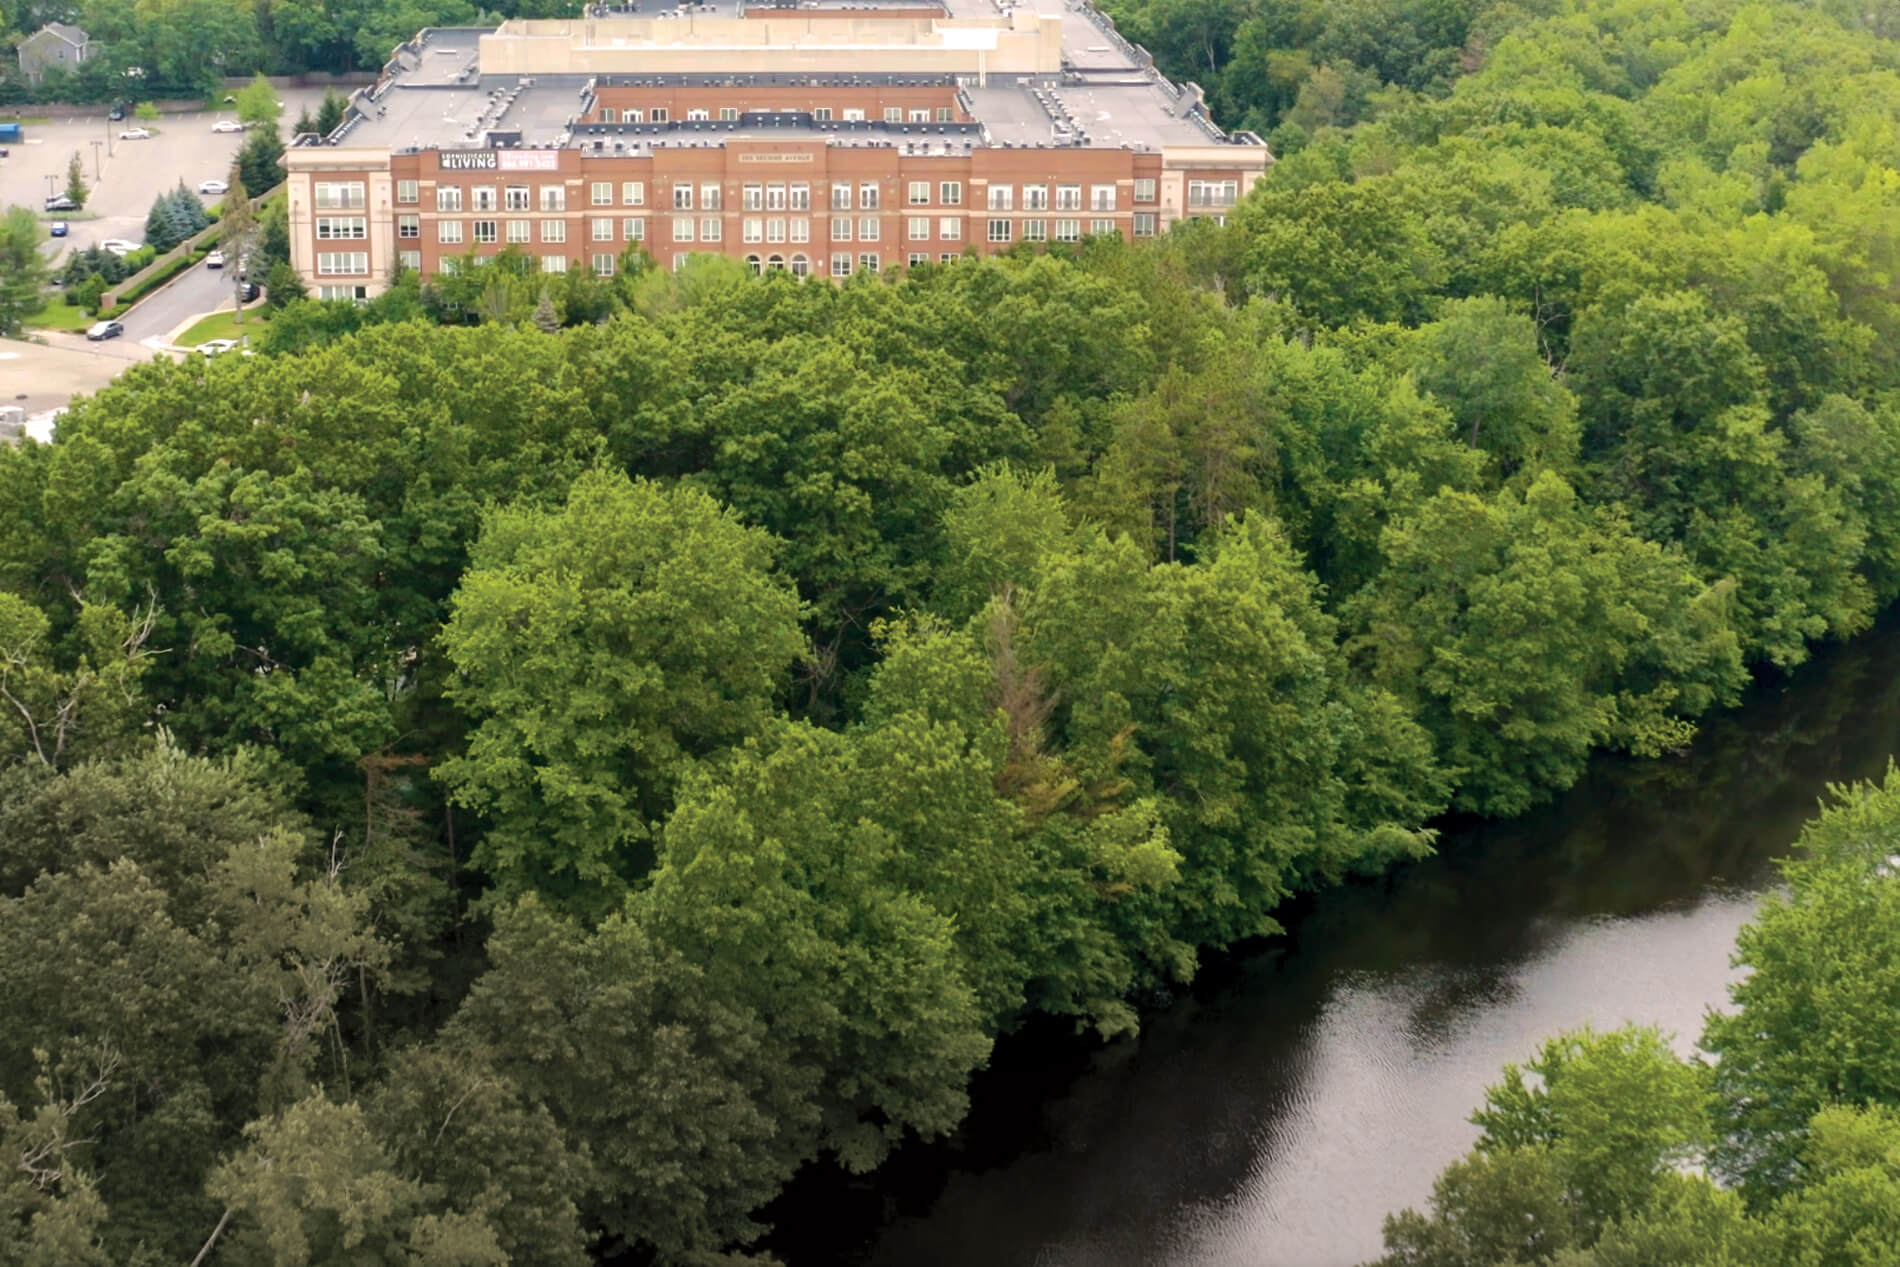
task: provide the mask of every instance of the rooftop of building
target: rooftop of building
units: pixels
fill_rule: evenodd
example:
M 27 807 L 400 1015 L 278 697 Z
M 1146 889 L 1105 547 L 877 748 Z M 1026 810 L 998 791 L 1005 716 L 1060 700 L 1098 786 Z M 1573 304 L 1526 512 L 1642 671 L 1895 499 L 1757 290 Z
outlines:
M 1081 0 L 941 0 L 949 18 L 1008 19 L 1017 9 L 1060 21 L 1062 71 L 1046 75 L 907 74 L 903 72 L 750 74 L 661 73 L 500 75 L 481 72 L 481 43 L 487 28 L 432 28 L 396 49 L 377 84 L 354 95 L 352 115 L 326 143 L 405 150 L 510 147 L 589 149 L 634 154 L 665 148 L 716 146 L 732 139 L 811 137 L 837 145 L 900 147 L 922 153 L 962 153 L 978 146 L 1012 148 L 1126 148 L 1144 150 L 1227 143 L 1259 146 L 1259 139 L 1245 132 L 1227 136 L 1208 119 L 1197 86 L 1173 84 L 1155 70 L 1149 55 L 1117 34 L 1111 21 Z M 626 124 L 591 123 L 593 95 L 600 86 L 954 84 L 974 126 L 820 121 L 801 111 L 744 114 L 737 120 Z M 813 5 L 853 10 L 918 9 L 920 0 L 803 0 L 796 6 L 751 2 L 752 6 L 793 15 Z M 681 10 L 651 0 L 589 9 L 589 17 L 653 17 Z M 743 14 L 749 0 L 712 0 L 691 10 L 725 18 Z

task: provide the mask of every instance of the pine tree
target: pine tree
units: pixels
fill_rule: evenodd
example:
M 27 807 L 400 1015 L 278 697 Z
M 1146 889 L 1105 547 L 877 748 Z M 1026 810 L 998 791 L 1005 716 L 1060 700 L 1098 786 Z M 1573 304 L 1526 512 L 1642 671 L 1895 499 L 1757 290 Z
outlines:
M 83 163 L 80 153 L 75 150 L 69 159 L 65 195 L 76 207 L 83 208 L 90 191 L 84 180 L 83 173 Z

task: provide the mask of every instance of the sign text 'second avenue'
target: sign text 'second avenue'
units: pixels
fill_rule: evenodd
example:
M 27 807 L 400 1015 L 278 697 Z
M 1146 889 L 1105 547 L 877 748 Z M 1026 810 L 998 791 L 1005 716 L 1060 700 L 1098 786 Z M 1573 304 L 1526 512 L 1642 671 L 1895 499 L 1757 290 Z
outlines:
M 556 151 L 540 150 L 505 150 L 501 151 L 444 151 L 439 154 L 440 169 L 446 171 L 558 171 L 560 154 Z

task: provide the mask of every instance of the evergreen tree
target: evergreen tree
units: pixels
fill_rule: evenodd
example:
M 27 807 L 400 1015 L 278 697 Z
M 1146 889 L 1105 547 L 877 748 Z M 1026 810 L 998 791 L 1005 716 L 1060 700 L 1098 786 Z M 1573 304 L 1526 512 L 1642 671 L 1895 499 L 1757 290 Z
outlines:
M 75 151 L 70 157 L 67 167 L 67 176 L 64 196 L 78 207 L 83 208 L 90 192 L 83 175 L 83 163 L 80 153 Z

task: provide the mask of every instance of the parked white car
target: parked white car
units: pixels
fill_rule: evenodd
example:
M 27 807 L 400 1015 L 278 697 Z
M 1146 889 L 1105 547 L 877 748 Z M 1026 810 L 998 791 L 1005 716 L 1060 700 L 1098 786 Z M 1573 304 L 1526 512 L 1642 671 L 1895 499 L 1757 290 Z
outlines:
M 198 346 L 198 351 L 207 358 L 214 357 L 239 346 L 238 341 L 234 339 L 224 338 L 206 341 Z
M 244 125 L 236 120 L 222 119 L 213 124 L 212 129 L 215 133 L 241 133 L 244 129 Z
M 207 255 L 204 265 L 209 269 L 222 269 L 225 262 L 223 252 L 219 250 L 214 250 Z
M 124 131 L 119 134 L 119 139 L 131 140 L 144 139 L 149 139 L 154 135 L 150 130 L 140 127 L 135 127 Z
M 100 248 L 117 256 L 122 257 L 138 249 L 139 244 L 126 240 L 118 239 L 106 239 L 99 243 Z
M 214 179 L 201 182 L 198 188 L 199 192 L 205 194 L 226 194 L 230 188 L 228 182 Z

